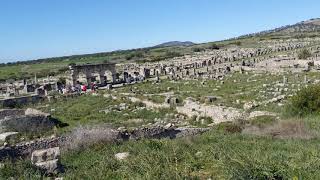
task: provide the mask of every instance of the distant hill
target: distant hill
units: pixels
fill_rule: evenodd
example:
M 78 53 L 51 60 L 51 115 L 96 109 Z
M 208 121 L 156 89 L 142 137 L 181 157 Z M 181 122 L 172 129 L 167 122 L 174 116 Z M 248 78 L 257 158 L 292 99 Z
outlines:
M 172 41 L 164 43 L 154 46 L 156 48 L 166 47 L 181 46 L 190 46 L 195 45 L 195 43 L 188 41 L 183 42 L 179 41 Z
M 292 25 L 288 25 L 277 28 L 256 33 L 249 34 L 241 36 L 239 37 L 241 38 L 245 37 L 264 36 L 272 35 L 277 36 L 275 35 L 286 36 L 294 36 L 303 34 L 314 33 L 319 33 L 320 31 L 320 18 L 316 18 L 300 22 Z
M 219 48 L 221 46 L 245 42 L 247 39 L 249 43 L 263 40 L 301 38 L 310 37 L 308 38 L 320 37 L 320 18 L 316 18 L 297 23 L 292 25 L 283 26 L 275 29 L 249 34 L 216 42 L 209 42 L 198 44 L 188 41 L 184 42 L 178 41 L 172 41 L 164 43 L 151 47 L 105 52 L 57 57 L 47 58 L 27 61 L 0 63 L 0 82 L 9 79 L 15 79 L 32 78 L 36 72 L 38 77 L 46 77 L 49 75 L 64 73 L 67 69 L 69 64 L 73 63 L 78 64 L 113 62 L 121 63 L 122 62 L 137 62 L 141 63 L 146 62 L 155 62 L 181 56 L 185 54 L 190 54 L 198 50 Z

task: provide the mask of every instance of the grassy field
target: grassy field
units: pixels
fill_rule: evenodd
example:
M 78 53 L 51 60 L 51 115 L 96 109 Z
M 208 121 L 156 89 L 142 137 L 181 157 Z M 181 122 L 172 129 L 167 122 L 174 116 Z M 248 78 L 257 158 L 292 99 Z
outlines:
M 283 78 L 283 74 L 268 74 L 260 73 L 262 74 L 246 73 L 248 74 L 233 73 L 232 75 L 228 75 L 222 80 L 184 80 L 176 81 L 164 80 L 157 84 L 151 82 L 141 83 L 125 87 L 117 90 L 117 92 L 124 93 L 131 92 L 131 89 L 137 97 L 143 97 L 156 103 L 160 103 L 164 101 L 163 94 L 172 93 L 182 101 L 189 97 L 191 97 L 203 103 L 206 96 L 214 96 L 218 99 L 212 103 L 217 105 L 221 104 L 229 107 L 242 108 L 245 102 L 253 101 L 258 102 L 265 101 L 281 94 L 285 95 L 294 94 L 296 90 L 305 86 L 303 83 L 304 75 L 306 75 L 308 79 L 313 81 L 319 79 L 320 79 L 320 73 L 301 73 L 295 74 L 291 73 L 285 74 L 288 81 L 287 85 L 282 86 Z M 275 103 L 271 103 L 266 106 L 258 107 L 259 110 L 265 110 L 279 112 L 282 110 Z M 275 96 L 273 92 L 277 91 L 277 87 L 279 91 Z M 154 97 L 150 95 L 157 95 Z
M 119 96 L 117 100 L 111 99 L 111 97 L 104 97 L 101 95 L 96 96 L 90 95 L 86 95 L 75 98 L 69 98 L 62 100 L 54 102 L 36 105 L 35 108 L 51 113 L 53 118 L 59 119 L 64 126 L 58 128 L 60 132 L 64 132 L 68 131 L 73 128 L 82 125 L 92 125 L 104 123 L 112 125 L 114 127 L 121 127 L 123 126 L 128 128 L 135 127 L 148 124 L 149 123 L 154 123 L 155 118 L 162 118 L 167 117 L 167 114 L 175 113 L 175 109 L 166 108 L 155 110 L 150 110 L 145 108 L 143 104 L 139 103 L 134 103 L 130 101 L 124 97 Z
M 140 83 L 119 88 L 109 91 L 99 91 L 98 95 L 92 95 L 90 94 L 73 98 L 61 98 L 55 101 L 45 102 L 31 106 L 33 107 L 52 114 L 52 116 L 68 126 L 59 128 L 63 132 L 80 125 L 86 125 L 104 123 L 111 124 L 116 127 L 135 127 L 151 123 L 155 123 L 155 119 L 162 119 L 169 118 L 167 114 L 177 114 L 175 108 L 147 109 L 143 103 L 134 103 L 129 99 L 126 93 L 131 92 L 131 96 L 137 97 L 142 100 L 148 100 L 159 104 L 163 104 L 167 93 L 177 97 L 182 104 L 187 97 L 191 97 L 204 104 L 206 96 L 214 96 L 218 98 L 212 104 L 242 109 L 245 102 L 259 102 L 268 100 L 275 97 L 272 93 L 274 92 L 277 85 L 283 79 L 282 75 L 269 75 L 261 74 L 255 75 L 250 73 L 246 74 L 240 74 L 236 73 L 225 77 L 223 85 L 221 81 L 211 80 L 200 81 L 196 80 L 188 80 L 178 81 L 162 80 L 158 85 L 151 82 Z M 299 87 L 296 85 L 292 89 L 292 84 L 296 84 L 303 81 L 304 76 L 302 73 L 298 78 L 295 74 L 287 75 L 289 83 L 284 87 L 280 87 L 283 89 L 287 87 L 287 91 L 279 91 L 276 96 L 283 94 L 285 95 L 294 94 L 294 90 Z M 265 106 L 259 106 L 253 110 L 266 110 L 272 112 L 281 113 L 284 106 L 280 106 L 276 103 L 270 103 Z M 307 73 L 308 79 L 314 80 L 320 77 L 319 73 Z M 305 84 L 301 84 L 301 89 L 304 85 Z
M 104 144 L 99 143 L 92 146 L 87 146 L 83 148 L 69 151 L 63 153 L 61 161 L 66 171 L 58 175 L 67 179 L 118 179 L 251 179 L 317 179 L 320 175 L 320 140 L 320 125 L 318 113 L 309 116 L 297 117 L 290 116 L 282 117 L 281 121 L 271 116 L 264 116 L 253 119 L 242 125 L 235 123 L 225 123 L 214 126 L 209 132 L 198 136 L 171 140 L 167 139 L 161 139 L 132 141 Z M 108 91 L 99 91 L 98 95 L 89 94 L 77 97 L 42 103 L 34 106 L 50 114 L 69 126 L 57 128 L 61 134 L 81 125 L 97 125 L 107 123 L 115 127 L 124 126 L 128 128 L 154 123 L 155 118 L 166 118 L 168 114 L 176 114 L 175 110 L 170 108 L 155 110 L 146 109 L 143 104 L 131 102 L 124 93 L 133 91 L 137 97 L 155 93 L 156 97 L 145 96 L 145 98 L 160 104 L 163 100 L 163 93 L 171 92 L 183 99 L 190 96 L 200 100 L 202 97 L 212 95 L 222 97 L 217 103 L 239 106 L 233 103 L 237 98 L 245 101 L 270 99 L 271 96 L 260 97 L 259 91 L 264 91 L 282 81 L 282 75 L 256 75 L 249 73 L 247 74 L 236 74 L 226 77 L 222 85 L 220 81 L 208 80 L 204 82 L 191 80 L 179 82 L 164 80 L 158 85 L 147 82 Z M 32 166 L 29 161 L 22 160 L 12 161 L 8 160 L 0 170 L 0 177 L 4 179 L 12 177 L 23 179 L 43 179 L 43 174 Z M 259 127 L 265 133 L 260 135 L 241 132 L 241 128 L 246 129 L 248 125 Z M 303 75 L 297 76 L 294 74 L 286 76 L 290 79 L 288 86 L 302 81 Z M 260 108 L 264 110 L 269 109 L 282 114 L 285 110 L 274 103 L 269 106 Z M 129 152 L 129 157 L 122 161 L 117 160 L 114 155 L 121 152 Z M 319 73 L 307 73 L 308 78 L 314 80 L 319 78 Z M 269 128 L 274 128 L 281 136 L 274 136 Z M 138 122 L 128 121 L 131 119 L 143 119 Z M 289 91 L 282 93 L 293 93 Z
M 216 179 L 317 179 L 320 175 L 320 154 L 318 150 L 320 147 L 318 139 L 306 140 L 300 140 L 288 139 L 282 140 L 265 137 L 258 137 L 239 134 L 232 134 L 219 130 L 215 129 L 207 133 L 193 138 L 170 140 L 165 139 L 161 140 L 147 140 L 135 141 L 104 145 L 102 144 L 81 150 L 69 152 L 62 155 L 62 163 L 65 168 L 65 172 L 59 175 L 67 179 L 104 179 L 209 179 L 207 178 Z M 15 177 L 31 179 L 40 179 L 42 174 L 25 161 L 19 161 L 14 163 L 7 163 L 4 168 L 0 169 L 3 178 Z M 118 161 L 113 155 L 120 152 L 129 152 L 130 154 L 126 160 Z
M 318 179 L 320 175 L 320 129 L 319 114 L 312 114 L 302 117 L 285 115 L 287 99 L 280 103 L 276 102 L 252 109 L 275 112 L 280 119 L 274 116 L 264 116 L 252 119 L 247 122 L 224 123 L 213 126 L 209 132 L 198 136 L 171 140 L 167 139 L 144 139 L 137 141 L 132 141 L 104 144 L 99 143 L 79 149 L 63 152 L 61 162 L 66 171 L 58 175 L 67 179 Z M 243 105 L 247 102 L 260 102 L 269 100 L 280 95 L 291 95 L 308 84 L 302 83 L 305 75 L 312 81 L 320 79 L 320 73 L 314 73 L 286 74 L 289 83 L 282 85 L 283 74 L 270 74 L 236 73 L 227 76 L 222 80 L 185 80 L 177 81 L 163 80 L 159 83 L 147 82 L 127 86 L 109 91 L 99 91 L 97 95 L 90 94 L 72 98 L 62 98 L 29 106 L 49 113 L 56 119 L 60 121 L 58 128 L 58 135 L 67 133 L 80 126 L 88 126 L 109 124 L 115 128 L 124 127 L 129 129 L 155 123 L 159 119 L 173 120 L 178 112 L 173 108 L 147 109 L 144 104 L 129 101 L 127 93 L 142 100 L 148 100 L 158 104 L 163 103 L 167 94 L 175 95 L 182 103 L 186 98 L 191 97 L 204 104 L 206 96 L 214 96 L 218 99 L 211 104 L 243 109 Z M 188 47 L 162 48 L 129 51 L 91 56 L 64 58 L 48 62 L 25 64 L 17 64 L 1 67 L 0 79 L 28 77 L 33 77 L 35 73 L 42 75 L 49 73 L 62 73 L 66 66 L 71 63 L 97 63 L 107 61 L 130 61 L 141 62 L 162 60 L 168 56 L 179 55 L 193 52 L 195 48 L 212 48 L 212 42 Z M 0 168 L 0 179 L 44 179 L 43 174 L 26 160 L 7 160 Z M 229 46 L 256 47 L 260 46 L 258 42 L 262 37 L 247 39 L 235 40 L 216 42 L 218 46 Z M 122 161 L 117 160 L 114 155 L 122 152 L 129 152 L 129 157 Z M 250 126 L 258 127 L 258 134 L 241 132 Z M 194 122 L 190 125 L 199 125 Z

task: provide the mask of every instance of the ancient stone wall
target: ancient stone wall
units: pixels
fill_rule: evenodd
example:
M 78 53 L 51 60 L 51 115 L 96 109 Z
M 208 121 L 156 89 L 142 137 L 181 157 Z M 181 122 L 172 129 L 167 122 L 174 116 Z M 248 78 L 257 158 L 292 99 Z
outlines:
M 3 119 L 8 116 L 14 116 L 12 115 L 17 116 L 23 115 L 25 114 L 25 110 L 17 109 L 4 109 L 0 110 L 0 119 Z
M 36 150 L 45 149 L 49 148 L 58 147 L 64 142 L 65 138 L 63 137 L 57 137 L 59 138 L 42 139 L 24 143 L 21 143 L 14 146 L 6 147 L 1 147 L 0 150 L 0 161 L 3 160 L 4 160 L 9 157 L 14 158 L 20 157 L 25 158 L 30 157 L 32 152 Z
M 31 103 L 36 103 L 40 101 L 41 99 L 42 101 L 42 97 L 41 97 L 38 95 L 30 95 L 32 96 L 15 97 L 14 98 L 0 99 L 0 108 L 1 106 L 4 107 L 14 107 L 18 105 L 25 105 Z
M 114 141 L 133 140 L 137 140 L 145 138 L 153 138 L 157 139 L 164 138 L 171 138 L 169 139 L 180 137 L 191 136 L 199 134 L 209 130 L 208 128 L 185 128 L 165 127 L 155 126 L 157 127 L 145 128 L 140 128 L 133 130 L 129 132 L 125 131 L 118 131 L 119 135 L 114 137 Z M 34 141 L 21 143 L 14 146 L 6 147 L 0 147 L 0 161 L 9 158 L 7 157 L 16 158 L 20 157 L 23 158 L 30 158 L 33 151 L 42 149 L 46 149 L 56 147 L 62 147 L 68 142 L 73 140 L 69 137 L 56 137 L 58 138 L 42 139 L 36 140 Z

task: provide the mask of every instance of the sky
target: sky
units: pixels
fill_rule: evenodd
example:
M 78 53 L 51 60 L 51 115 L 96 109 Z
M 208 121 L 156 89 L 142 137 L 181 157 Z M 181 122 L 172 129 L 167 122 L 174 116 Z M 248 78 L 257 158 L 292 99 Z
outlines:
M 320 0 L 315 0 L 0 0 L 0 63 L 69 55 L 111 51 L 115 50 L 147 47 L 170 41 L 191 41 L 197 43 L 214 41 L 274 28 L 285 25 L 292 24 L 308 19 L 320 17 Z

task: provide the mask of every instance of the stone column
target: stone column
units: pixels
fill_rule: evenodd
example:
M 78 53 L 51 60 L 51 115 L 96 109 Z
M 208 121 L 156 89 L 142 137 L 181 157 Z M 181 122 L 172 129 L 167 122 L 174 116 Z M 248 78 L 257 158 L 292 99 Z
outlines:
M 308 80 L 306 74 L 304 77 L 304 83 L 308 83 Z
M 70 67 L 70 78 L 69 76 L 70 80 L 69 83 L 71 86 L 75 86 L 77 82 L 76 83 L 77 79 L 78 73 L 74 71 L 73 67 L 70 66 L 69 69 Z
M 284 77 L 283 75 L 283 84 L 287 84 L 288 80 L 285 75 Z
M 116 74 L 112 74 L 111 84 L 112 82 L 112 84 L 116 83 Z
M 87 73 L 86 76 L 87 85 L 90 86 L 92 81 L 91 80 L 92 76 L 91 78 L 91 74 Z
M 102 73 L 99 73 L 99 80 L 101 85 L 104 86 L 107 84 L 107 79 L 104 73 L 100 72 Z

